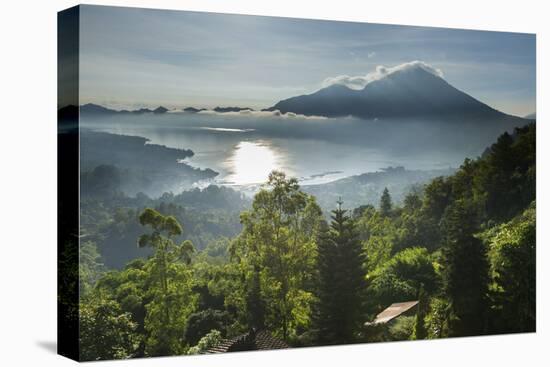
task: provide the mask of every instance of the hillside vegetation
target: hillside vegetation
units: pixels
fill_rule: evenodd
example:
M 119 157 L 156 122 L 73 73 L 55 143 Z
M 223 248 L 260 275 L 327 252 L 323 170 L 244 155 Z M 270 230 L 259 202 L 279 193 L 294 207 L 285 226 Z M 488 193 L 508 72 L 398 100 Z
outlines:
M 535 331 L 535 237 L 536 230 L 535 181 L 535 124 L 530 124 L 510 134 L 504 133 L 478 160 L 467 159 L 453 175 L 436 178 L 408 193 L 399 206 L 393 202 L 391 190 L 385 190 L 379 204 L 346 209 L 346 202 L 336 202 L 329 221 L 316 197 L 303 191 L 296 180 L 275 171 L 251 202 L 229 189 L 213 188 L 152 199 L 142 194 L 132 198 L 114 192 L 108 200 L 83 201 L 82 231 L 84 235 L 80 249 L 80 335 L 81 358 L 86 360 L 199 353 L 213 338 L 232 337 L 254 328 L 266 329 L 294 347 L 333 344 L 447 337 Z M 419 300 L 416 316 L 399 318 L 390 326 L 365 326 L 381 311 L 392 303 Z M 141 259 L 131 255 L 143 250 Z

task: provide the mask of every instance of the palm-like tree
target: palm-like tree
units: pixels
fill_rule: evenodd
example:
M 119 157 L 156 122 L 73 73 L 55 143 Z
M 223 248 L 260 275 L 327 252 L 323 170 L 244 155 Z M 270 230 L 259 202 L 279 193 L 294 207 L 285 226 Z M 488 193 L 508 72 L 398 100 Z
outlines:
M 193 243 L 189 240 L 185 240 L 179 244 L 174 243 L 173 238 L 182 234 L 183 232 L 182 226 L 174 216 L 165 216 L 155 210 L 147 207 L 139 216 L 139 221 L 141 225 L 150 227 L 152 232 L 141 235 L 138 239 L 138 247 L 150 247 L 155 250 L 154 261 L 154 268 L 159 276 L 160 287 L 165 295 L 168 291 L 168 285 L 167 270 L 170 263 L 182 261 L 189 265 L 191 259 L 191 255 L 194 251 Z

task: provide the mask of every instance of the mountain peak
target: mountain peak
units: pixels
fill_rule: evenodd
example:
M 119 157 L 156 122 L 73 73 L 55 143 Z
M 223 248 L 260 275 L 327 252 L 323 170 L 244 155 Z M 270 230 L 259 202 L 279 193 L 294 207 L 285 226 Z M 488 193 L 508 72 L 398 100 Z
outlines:
M 342 75 L 326 78 L 323 82 L 321 87 L 325 88 L 336 85 L 344 86 L 352 90 L 362 90 L 370 83 L 389 77 L 395 77 L 396 75 L 415 74 L 425 74 L 427 73 L 440 78 L 444 78 L 442 71 L 422 61 L 417 60 L 390 67 L 383 66 L 381 65 L 377 66 L 375 70 L 365 75 L 354 76 Z
M 169 110 L 163 106 L 161 106 L 157 107 L 157 108 L 153 110 L 153 113 L 158 114 L 162 114 L 168 112 Z
M 282 113 L 292 112 L 298 114 L 331 117 L 351 116 L 366 119 L 432 119 L 480 121 L 489 119 L 494 120 L 509 117 L 454 87 L 443 79 L 443 73 L 438 69 L 422 61 L 414 61 L 389 68 L 378 66 L 375 71 L 364 76 L 351 77 L 346 75 L 325 79 L 324 88 L 312 94 L 293 97 L 281 101 L 267 110 L 278 110 Z
M 402 64 L 391 68 L 386 68 L 382 67 L 385 74 L 387 76 L 397 73 L 421 73 L 423 72 L 431 74 L 440 78 L 444 76 L 442 71 L 422 61 L 415 60 L 411 62 Z

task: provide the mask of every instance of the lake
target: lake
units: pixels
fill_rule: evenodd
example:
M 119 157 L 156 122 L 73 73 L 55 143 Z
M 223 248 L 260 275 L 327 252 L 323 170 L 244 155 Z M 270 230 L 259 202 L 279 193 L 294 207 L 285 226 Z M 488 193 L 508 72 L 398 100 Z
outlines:
M 277 116 L 271 113 L 250 112 L 246 113 L 176 113 L 154 114 L 118 114 L 97 118 L 81 116 L 82 126 L 104 132 L 145 137 L 153 144 L 193 150 L 194 156 L 185 160 L 189 165 L 202 168 L 210 168 L 220 173 L 214 182 L 221 185 L 242 186 L 253 186 L 264 182 L 271 171 L 276 169 L 298 178 L 303 185 L 324 183 L 348 176 L 368 172 L 373 172 L 389 166 L 403 166 L 408 169 L 437 169 L 460 166 L 465 157 L 477 157 L 502 131 L 512 128 L 503 124 L 451 124 L 440 121 L 369 121 L 350 118 L 308 118 L 297 116 Z

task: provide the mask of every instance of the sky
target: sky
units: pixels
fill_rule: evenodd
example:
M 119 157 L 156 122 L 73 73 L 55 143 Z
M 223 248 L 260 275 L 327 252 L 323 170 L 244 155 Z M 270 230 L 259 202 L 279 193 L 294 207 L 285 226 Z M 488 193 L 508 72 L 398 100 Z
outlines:
M 535 112 L 536 66 L 535 35 L 527 34 L 343 22 L 207 13 L 94 6 L 81 6 L 80 41 L 80 103 L 99 103 L 117 109 L 164 106 L 169 108 L 231 106 L 250 107 L 256 109 L 270 107 L 280 100 L 298 95 L 312 93 L 326 85 L 327 80 L 337 80 L 343 76 L 365 76 L 381 67 L 394 68 L 417 59 L 439 71 L 450 84 L 487 104 L 504 112 L 520 116 Z

